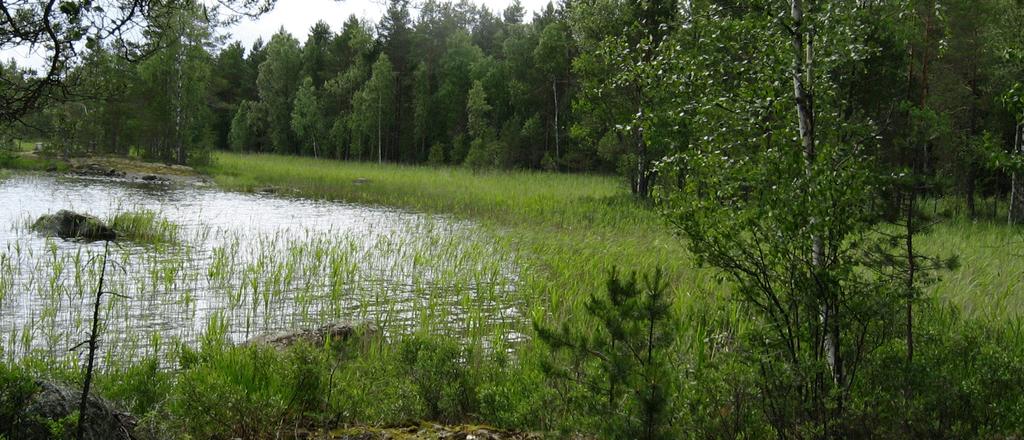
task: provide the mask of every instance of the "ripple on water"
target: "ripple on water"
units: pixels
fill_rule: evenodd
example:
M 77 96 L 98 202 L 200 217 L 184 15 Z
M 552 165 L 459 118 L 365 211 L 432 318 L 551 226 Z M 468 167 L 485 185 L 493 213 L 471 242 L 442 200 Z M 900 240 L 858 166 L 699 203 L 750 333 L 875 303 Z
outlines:
M 386 208 L 295 198 L 227 192 L 208 187 L 159 185 L 18 173 L 0 183 L 0 226 L 0 263 L 0 348 L 8 359 L 27 355 L 62 357 L 85 337 L 104 244 L 71 242 L 43 238 L 27 230 L 27 224 L 44 214 L 67 208 L 108 219 L 118 212 L 150 210 L 180 226 L 180 243 L 165 245 L 118 244 L 110 247 L 109 270 L 105 283 L 115 294 L 104 297 L 104 349 L 114 358 L 126 360 L 166 349 L 178 343 L 194 345 L 204 336 L 240 341 L 258 334 L 340 320 L 375 322 L 390 335 L 420 328 L 472 337 L 514 336 L 522 323 L 521 305 L 513 294 L 518 277 L 516 258 L 492 236 L 468 222 Z

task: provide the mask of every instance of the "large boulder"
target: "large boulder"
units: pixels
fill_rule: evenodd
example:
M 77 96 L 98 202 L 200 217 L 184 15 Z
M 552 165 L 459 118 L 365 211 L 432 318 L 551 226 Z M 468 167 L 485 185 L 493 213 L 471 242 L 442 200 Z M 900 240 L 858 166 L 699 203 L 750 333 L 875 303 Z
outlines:
M 43 235 L 59 237 L 63 239 L 75 239 L 89 241 L 97 241 L 101 240 L 112 241 L 117 238 L 116 232 L 96 217 L 67 210 L 61 210 L 54 214 L 43 215 L 32 225 L 31 229 Z
M 37 390 L 18 415 L 12 427 L 10 438 L 26 440 L 49 440 L 53 438 L 53 426 L 62 426 L 63 434 L 61 438 L 74 439 L 78 425 L 68 417 L 79 410 L 81 395 L 81 390 L 60 384 L 41 380 L 36 382 Z M 91 395 L 87 401 L 84 431 L 84 439 L 95 440 L 132 440 L 131 432 L 134 422 L 130 415 L 117 411 L 106 401 Z
M 303 329 L 268 335 L 258 336 L 247 341 L 244 345 L 262 345 L 269 346 L 279 349 L 285 349 L 300 342 L 313 345 L 324 345 L 328 340 L 334 343 L 347 341 L 355 337 L 373 338 L 379 332 L 375 325 L 368 323 L 357 324 L 343 323 L 330 323 L 313 329 Z

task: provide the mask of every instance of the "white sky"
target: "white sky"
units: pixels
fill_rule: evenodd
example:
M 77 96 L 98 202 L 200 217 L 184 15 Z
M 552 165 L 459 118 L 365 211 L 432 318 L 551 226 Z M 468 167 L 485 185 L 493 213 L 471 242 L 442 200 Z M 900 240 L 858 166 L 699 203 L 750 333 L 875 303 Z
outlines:
M 334 32 L 339 32 L 343 23 L 351 14 L 376 24 L 386 9 L 386 2 L 381 0 L 345 0 L 341 1 L 329 0 L 277 0 L 275 9 L 255 20 L 247 19 L 225 30 L 230 36 L 229 40 L 239 40 L 247 50 L 257 38 L 263 38 L 266 42 L 282 26 L 303 43 L 311 27 L 319 20 L 325 20 Z M 19 65 L 37 68 L 46 65 L 39 51 L 31 52 L 25 47 L 0 50 L 0 60 L 6 61 L 13 58 Z M 552 0 L 519 0 L 526 11 L 524 20 L 529 21 L 534 13 L 545 7 Z M 500 17 L 502 12 L 514 0 L 472 0 L 476 4 L 485 6 Z M 417 14 L 415 8 L 412 12 L 414 18 Z

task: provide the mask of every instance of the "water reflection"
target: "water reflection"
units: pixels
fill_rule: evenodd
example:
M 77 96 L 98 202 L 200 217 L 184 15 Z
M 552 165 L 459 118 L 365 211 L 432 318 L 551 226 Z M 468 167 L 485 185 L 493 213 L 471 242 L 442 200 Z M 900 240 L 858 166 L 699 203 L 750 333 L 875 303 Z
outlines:
M 104 307 L 104 350 L 112 356 L 129 358 L 164 349 L 171 340 L 193 345 L 205 334 L 218 334 L 238 342 L 256 334 L 340 320 L 370 320 L 391 333 L 423 328 L 475 337 L 514 336 L 522 315 L 514 294 L 517 275 L 514 255 L 470 223 L 391 209 L 285 197 L 234 193 L 203 187 L 109 181 L 21 173 L 0 182 L 0 225 L 10 225 L 0 229 L 0 348 L 8 359 L 32 353 L 57 358 L 85 337 L 103 244 L 46 239 L 28 231 L 25 225 L 41 215 L 66 208 L 108 218 L 121 211 L 151 209 L 182 227 L 179 243 L 159 246 L 122 243 L 112 248 L 108 286 L 125 297 L 109 296 Z

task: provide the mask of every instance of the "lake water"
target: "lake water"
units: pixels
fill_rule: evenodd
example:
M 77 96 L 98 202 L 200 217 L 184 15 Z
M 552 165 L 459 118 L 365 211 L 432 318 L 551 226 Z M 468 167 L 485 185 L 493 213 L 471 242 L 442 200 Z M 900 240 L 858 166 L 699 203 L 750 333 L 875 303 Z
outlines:
M 105 284 L 113 294 L 104 296 L 102 311 L 102 351 L 112 359 L 129 359 L 167 350 L 177 344 L 196 345 L 205 337 L 225 338 L 238 342 L 259 334 L 342 321 L 370 321 L 391 335 L 416 330 L 456 333 L 469 337 L 514 336 L 523 314 L 515 300 L 516 259 L 490 235 L 468 222 L 386 208 L 267 195 L 226 192 L 211 187 L 139 183 L 37 174 L 17 174 L 0 181 L 0 348 L 7 359 L 33 355 L 64 359 L 81 355 L 67 350 L 86 339 L 105 243 L 85 243 L 42 237 L 26 226 L 43 214 L 69 209 L 107 219 L 119 212 L 150 210 L 180 226 L 177 240 L 164 246 L 119 242 L 110 246 Z

